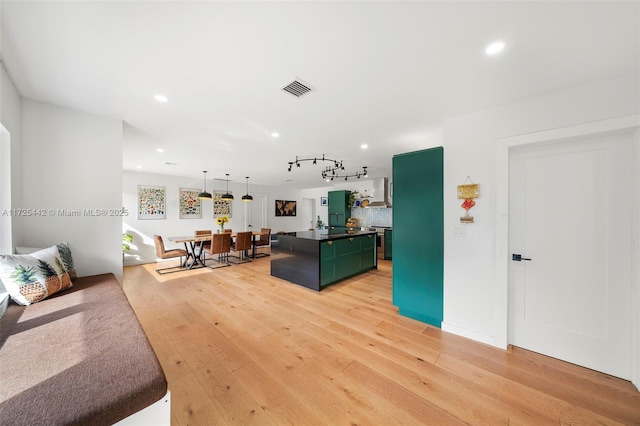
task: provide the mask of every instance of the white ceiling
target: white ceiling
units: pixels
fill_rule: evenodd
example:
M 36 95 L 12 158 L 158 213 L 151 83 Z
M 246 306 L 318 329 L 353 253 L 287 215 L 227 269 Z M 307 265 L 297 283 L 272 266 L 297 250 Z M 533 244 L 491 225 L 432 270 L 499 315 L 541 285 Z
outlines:
M 550 2 L 429 1 L 345 2 L 116 1 L 38 2 L 1 0 L 2 60 L 22 96 L 124 121 L 123 170 L 202 178 L 202 170 L 209 170 L 208 179 L 229 177 L 233 182 L 251 176 L 250 183 L 297 187 L 319 187 L 325 184 L 319 175 L 324 166 L 306 163 L 288 173 L 286 164 L 296 158 L 323 156 L 343 161 L 348 174 L 368 165 L 370 178 L 390 175 L 392 155 L 443 144 L 442 123 L 448 117 L 504 105 L 596 81 L 639 75 L 640 49 L 639 2 L 588 1 Z M 280 89 L 297 77 L 315 89 L 310 94 L 298 99 Z M 487 44 L 500 38 L 507 46 L 501 54 L 490 58 L 483 53 Z M 166 94 L 170 101 L 163 104 L 154 101 L 154 94 Z

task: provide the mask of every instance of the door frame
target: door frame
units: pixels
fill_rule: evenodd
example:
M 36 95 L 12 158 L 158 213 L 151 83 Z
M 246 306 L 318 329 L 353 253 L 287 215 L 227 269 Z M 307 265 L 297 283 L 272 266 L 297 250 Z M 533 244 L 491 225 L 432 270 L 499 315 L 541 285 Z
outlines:
M 302 200 L 302 206 L 305 210 L 310 212 L 309 218 L 311 219 L 308 227 L 313 228 L 315 228 L 316 219 L 316 207 L 317 199 L 315 198 L 310 198 L 304 197 Z M 303 228 L 307 230 L 307 227 Z
M 0 122 L 0 183 L 1 187 L 0 192 L 0 252 L 5 253 L 13 253 L 13 241 L 12 218 L 11 214 L 6 215 L 1 213 L 5 210 L 10 210 L 12 207 L 11 196 L 12 198 L 11 159 L 11 136 L 8 130 Z
M 253 207 L 249 204 L 256 204 L 260 203 L 260 219 L 261 227 L 268 227 L 267 216 L 267 194 L 257 193 L 252 194 L 254 201 L 250 203 L 248 202 L 242 203 L 245 205 L 244 226 L 244 230 L 247 231 L 249 230 L 248 216 L 247 212 Z M 252 225 L 252 231 L 253 229 L 253 223 Z
M 640 114 L 627 116 L 520 135 L 498 139 L 496 146 L 496 257 L 496 297 L 494 309 L 495 317 L 495 345 L 506 349 L 508 345 L 508 314 L 509 304 L 508 281 L 509 261 L 509 173 L 510 151 L 513 147 L 561 141 L 622 132 L 631 134 L 634 146 L 635 165 L 633 172 L 634 179 L 633 190 L 635 196 L 631 201 L 635 222 L 632 226 L 635 253 L 640 253 L 640 166 Z M 637 256 L 632 256 L 632 359 L 636 361 L 632 366 L 632 382 L 640 390 L 640 262 Z

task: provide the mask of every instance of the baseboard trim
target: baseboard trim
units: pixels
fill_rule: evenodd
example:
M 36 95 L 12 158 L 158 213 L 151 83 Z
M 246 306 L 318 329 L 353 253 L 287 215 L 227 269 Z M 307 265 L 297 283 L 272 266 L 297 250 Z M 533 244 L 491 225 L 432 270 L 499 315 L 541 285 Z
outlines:
M 496 344 L 496 337 L 482 333 L 444 321 L 442 323 L 442 330 L 476 341 L 492 346 L 502 349 L 506 350 L 508 348 Z

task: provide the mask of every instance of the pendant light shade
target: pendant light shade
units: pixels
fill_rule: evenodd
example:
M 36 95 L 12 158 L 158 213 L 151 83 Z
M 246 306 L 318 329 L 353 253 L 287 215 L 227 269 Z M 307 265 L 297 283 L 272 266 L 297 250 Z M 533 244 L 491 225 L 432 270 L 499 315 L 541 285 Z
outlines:
M 212 194 L 207 192 L 206 189 L 206 175 L 207 171 L 203 171 L 204 175 L 204 190 L 198 194 L 198 198 L 202 200 L 208 199 L 212 199 Z
M 249 177 L 246 177 L 247 183 L 246 181 L 247 189 L 247 193 L 243 196 L 242 197 L 242 201 L 245 202 L 251 202 L 253 201 L 253 197 L 252 196 L 248 194 L 248 181 Z
M 228 179 L 229 175 L 228 173 L 226 174 L 227 178 L 227 192 L 221 196 L 221 200 L 227 201 L 231 201 L 235 199 L 234 198 L 233 195 L 229 193 L 228 186 Z

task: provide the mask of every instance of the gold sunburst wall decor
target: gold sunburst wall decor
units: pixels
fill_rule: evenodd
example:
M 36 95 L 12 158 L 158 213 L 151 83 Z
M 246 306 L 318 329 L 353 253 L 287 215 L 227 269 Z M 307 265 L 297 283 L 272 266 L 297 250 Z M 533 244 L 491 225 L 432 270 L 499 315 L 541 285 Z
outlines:
M 476 204 L 474 200 L 475 198 L 479 198 L 480 195 L 479 184 L 474 184 L 468 176 L 467 179 L 463 185 L 457 185 L 457 198 L 464 200 L 461 206 L 465 211 L 465 216 L 460 217 L 460 221 L 463 223 L 474 223 L 474 219 L 473 216 L 469 215 L 469 210 Z M 465 183 L 468 181 L 472 182 L 469 184 Z

